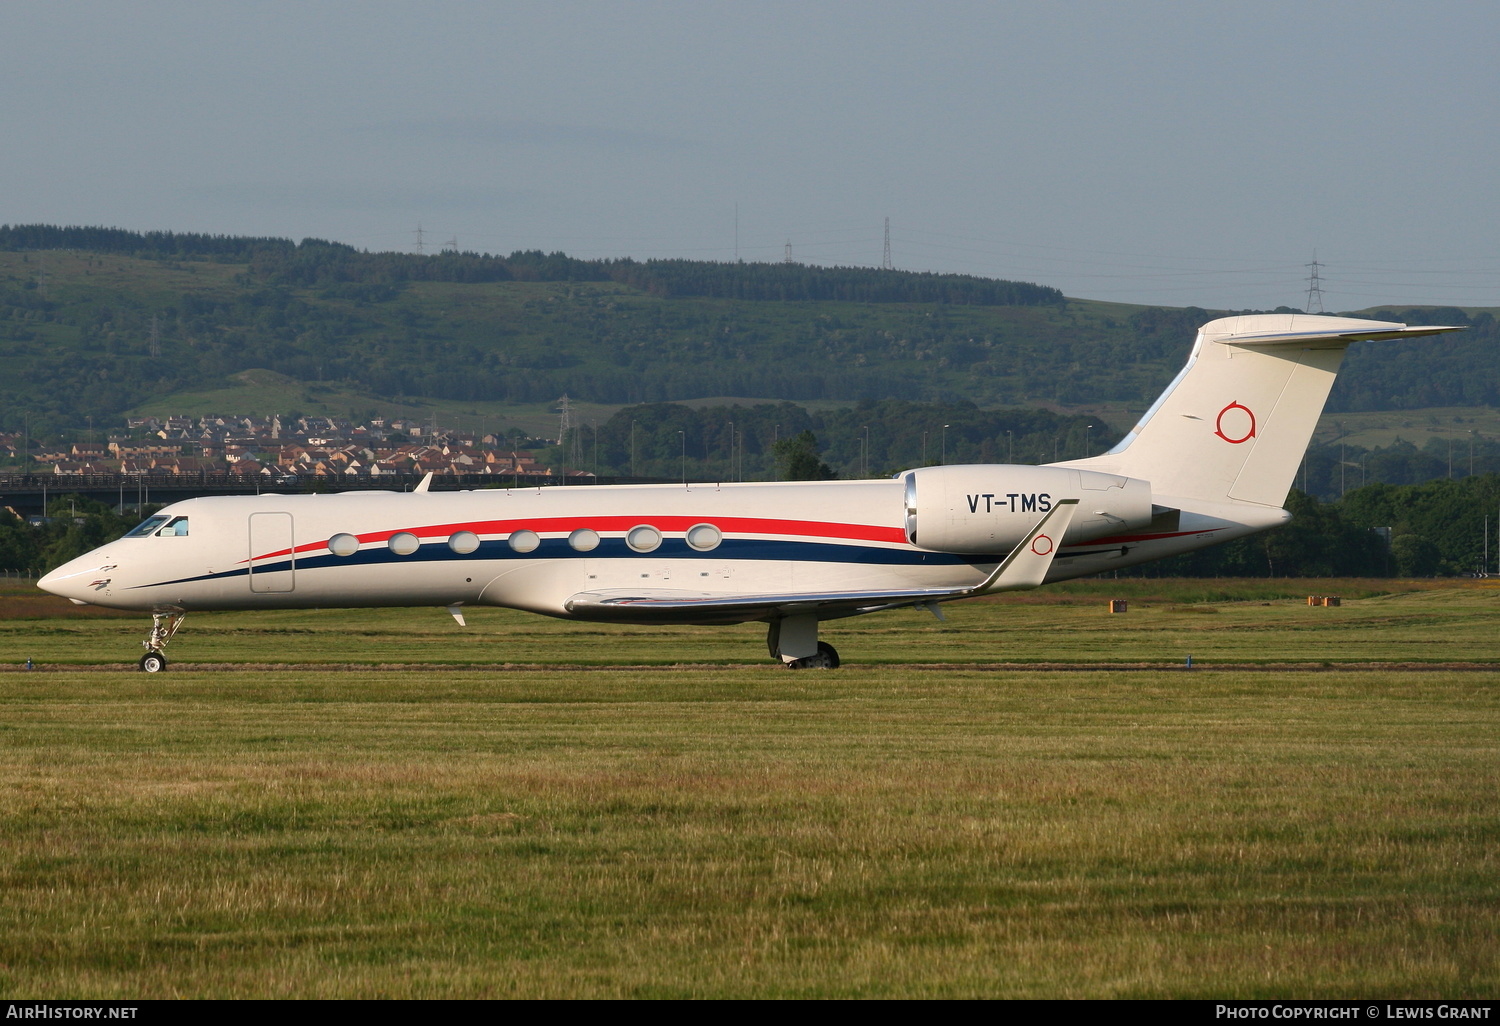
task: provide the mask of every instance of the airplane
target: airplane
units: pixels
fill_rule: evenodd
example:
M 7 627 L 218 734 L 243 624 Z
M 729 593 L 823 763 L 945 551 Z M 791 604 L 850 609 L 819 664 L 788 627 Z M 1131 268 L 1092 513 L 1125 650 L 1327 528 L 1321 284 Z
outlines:
M 1348 344 L 1410 338 L 1462 329 L 1302 314 L 1262 314 L 1225 317 L 1201 326 L 1186 365 L 1129 433 L 1102 455 L 1042 465 L 921 466 L 880 480 L 557 487 L 432 492 L 430 475 L 413 491 L 196 498 L 170 504 L 123 536 L 49 572 L 38 586 L 75 602 L 150 612 L 153 622 L 139 666 L 148 673 L 168 667 L 163 651 L 190 611 L 435 605 L 445 607 L 462 627 L 466 606 L 501 606 L 565 619 L 649 625 L 766 622 L 769 656 L 789 669 L 834 669 L 841 657 L 818 633 L 822 622 L 904 607 L 921 607 L 942 619 L 942 603 L 1110 571 L 1243 537 L 1290 521 L 1282 507 Z

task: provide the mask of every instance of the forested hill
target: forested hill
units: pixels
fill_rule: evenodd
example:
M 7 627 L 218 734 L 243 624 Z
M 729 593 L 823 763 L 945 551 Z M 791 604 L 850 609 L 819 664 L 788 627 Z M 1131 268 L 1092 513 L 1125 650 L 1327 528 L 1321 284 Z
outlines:
M 730 264 L 684 261 L 584 261 L 561 254 L 365 253 L 331 242 L 7 225 L 0 238 L 0 430 L 75 430 L 91 416 L 101 427 L 148 400 L 224 388 L 240 372 L 264 367 L 359 399 L 363 409 L 380 409 L 383 400 L 427 398 L 483 402 L 541 402 L 563 395 L 605 403 L 657 402 L 714 396 L 752 396 L 770 399 L 971 401 L 983 407 L 1114 403 L 1142 407 L 1169 381 L 1188 353 L 1194 330 L 1218 311 L 1133 307 L 1068 300 L 1046 287 L 965 276 L 782 264 Z M 1392 320 L 1473 324 L 1462 336 L 1356 347 L 1335 394 L 1335 408 L 1364 409 L 1500 404 L 1494 318 L 1451 310 L 1392 310 Z
M 248 263 L 255 279 L 274 286 L 323 286 L 341 284 L 389 286 L 410 282 L 617 282 L 659 297 L 695 296 L 760 301 L 820 301 L 1011 306 L 1061 305 L 1065 300 L 1060 290 L 1039 285 L 954 274 L 921 273 L 854 267 L 829 268 L 790 263 L 723 263 L 681 260 L 580 260 L 559 252 L 521 251 L 507 257 L 449 250 L 431 255 L 360 251 L 348 245 L 309 238 L 297 245 L 286 239 L 163 232 L 140 233 L 108 228 L 34 225 L 0 226 L 0 251 L 67 250 L 168 260 L 203 259 Z

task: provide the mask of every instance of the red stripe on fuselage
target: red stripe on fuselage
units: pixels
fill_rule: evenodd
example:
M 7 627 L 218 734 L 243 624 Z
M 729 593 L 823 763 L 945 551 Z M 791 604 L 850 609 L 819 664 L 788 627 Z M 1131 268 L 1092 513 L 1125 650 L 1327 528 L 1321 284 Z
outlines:
M 770 535 L 895 543 L 906 543 L 905 532 L 899 527 L 737 517 L 682 517 L 575 516 L 467 522 L 419 527 L 406 527 L 357 535 L 360 544 L 386 542 L 396 533 L 409 532 L 423 539 L 445 538 L 459 531 L 470 531 L 480 535 L 509 534 L 524 528 L 542 534 L 556 534 L 586 528 L 605 533 L 623 533 L 637 526 L 648 524 L 668 533 L 681 533 L 699 523 L 711 523 L 725 533 Z M 280 550 L 252 557 L 257 560 L 325 549 L 327 539 L 296 546 L 295 550 Z

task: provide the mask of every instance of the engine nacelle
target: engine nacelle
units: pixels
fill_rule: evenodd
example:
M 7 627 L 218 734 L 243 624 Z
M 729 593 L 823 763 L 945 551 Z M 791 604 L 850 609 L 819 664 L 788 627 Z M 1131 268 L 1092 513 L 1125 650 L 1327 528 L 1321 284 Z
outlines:
M 1074 544 L 1112 535 L 1120 530 L 1145 527 L 1152 519 L 1152 490 L 1148 481 L 1063 467 L 1012 465 L 971 465 L 921 468 L 904 474 L 907 540 L 921 549 L 962 554 L 1004 554 L 1018 544 L 1059 499 L 1077 498 L 1080 504 L 1061 544 Z

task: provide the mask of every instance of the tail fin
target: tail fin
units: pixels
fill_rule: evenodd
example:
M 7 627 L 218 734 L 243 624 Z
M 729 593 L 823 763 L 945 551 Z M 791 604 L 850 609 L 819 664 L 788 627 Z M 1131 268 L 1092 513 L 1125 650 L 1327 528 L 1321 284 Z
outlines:
M 1404 324 L 1302 314 L 1228 316 L 1202 326 L 1186 366 L 1130 433 L 1108 453 L 1068 464 L 1148 480 L 1159 503 L 1175 498 L 1282 506 L 1350 342 L 1415 337 L 1462 329 L 1447 327 L 1408 327 Z

